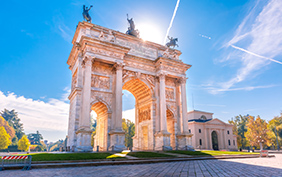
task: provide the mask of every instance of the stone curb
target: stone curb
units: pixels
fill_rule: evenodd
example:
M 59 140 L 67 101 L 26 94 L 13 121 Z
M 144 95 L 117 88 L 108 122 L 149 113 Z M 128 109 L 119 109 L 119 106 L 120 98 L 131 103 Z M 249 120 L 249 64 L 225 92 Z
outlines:
M 53 162 L 45 163 L 41 163 L 35 162 L 37 163 L 32 163 L 32 169 L 47 168 L 58 168 L 73 167 L 94 166 L 116 165 L 123 165 L 144 164 L 156 163 L 169 162 L 185 161 L 202 160 L 209 160 L 226 159 L 247 158 L 259 158 L 259 155 L 222 155 L 218 156 L 197 157 L 183 158 L 173 158 L 167 159 L 169 158 L 161 159 L 134 159 L 130 160 L 126 159 L 127 160 L 103 161 L 83 161 L 79 162 L 75 161 L 64 161 L 63 163 Z M 6 167 L 3 169 L 8 170 L 16 169 L 20 169 L 23 167 L 17 166 L 9 166 L 11 167 Z M 276 157 L 273 155 L 269 155 L 269 157 Z

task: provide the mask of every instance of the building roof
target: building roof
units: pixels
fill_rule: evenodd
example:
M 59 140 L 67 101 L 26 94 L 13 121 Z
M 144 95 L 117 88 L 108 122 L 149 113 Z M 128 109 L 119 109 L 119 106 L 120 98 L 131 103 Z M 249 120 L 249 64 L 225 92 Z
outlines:
M 200 122 L 204 123 L 209 121 L 213 119 L 205 119 L 207 120 L 199 119 L 190 119 L 192 120 L 188 120 L 188 122 Z

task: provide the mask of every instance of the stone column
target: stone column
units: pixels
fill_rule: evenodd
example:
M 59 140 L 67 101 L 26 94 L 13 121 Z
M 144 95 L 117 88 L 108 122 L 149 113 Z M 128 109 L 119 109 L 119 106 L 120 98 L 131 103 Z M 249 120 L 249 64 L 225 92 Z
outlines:
M 223 129 L 222 132 L 223 145 L 223 149 L 226 149 L 226 144 L 225 133 L 225 129 Z
M 160 102 L 160 125 L 162 126 L 160 126 L 162 134 L 163 133 L 168 133 L 167 130 L 167 124 L 166 107 L 166 103 L 165 86 L 165 73 L 164 75 L 163 73 L 159 75 L 160 85 L 160 100 L 159 98 Z
M 188 129 L 188 125 L 187 112 L 187 108 L 186 91 L 186 79 L 187 79 L 186 77 L 182 77 L 180 80 L 181 88 L 181 93 L 182 109 L 182 133 L 185 134 L 189 134 Z
M 92 66 L 92 59 L 85 57 L 83 61 L 84 79 L 83 87 L 82 92 L 82 105 L 81 116 L 79 120 L 79 127 L 77 131 L 76 130 L 77 138 L 77 144 L 76 151 L 92 151 L 91 140 L 91 135 L 92 131 L 90 127 L 90 108 L 91 88 L 91 76 L 92 70 L 91 72 Z
M 188 124 L 187 108 L 186 91 L 186 77 L 183 77 L 179 79 L 180 86 L 181 90 L 181 108 L 182 112 L 181 117 L 181 134 L 177 136 L 178 138 L 178 147 L 179 145 L 178 149 L 193 149 L 193 147 L 188 143 L 190 142 L 193 135 L 194 134 L 189 133 Z
M 115 95 L 116 107 L 115 127 L 115 131 L 122 131 L 122 71 L 123 67 L 122 63 L 118 63 L 115 65 L 116 69 L 116 91 Z
M 122 129 L 122 74 L 123 64 L 121 63 L 117 63 L 115 64 L 116 72 L 116 76 L 115 95 L 115 110 L 114 125 L 114 129 L 109 133 L 110 135 L 111 146 L 110 149 L 114 151 L 121 151 L 125 149 L 126 149 L 125 144 L 125 134 L 123 130 Z
M 163 73 L 161 73 L 157 76 L 159 76 L 159 115 L 160 131 L 156 134 L 155 135 L 155 150 L 172 150 L 172 148 L 170 145 L 170 134 L 167 130 L 167 121 L 166 108 L 166 104 L 165 85 L 165 74 Z
M 180 108 L 181 104 L 180 93 L 180 85 L 178 81 L 176 84 L 176 96 L 177 112 L 177 134 L 181 134 L 182 131 L 180 130 L 182 129 L 181 126 L 181 121 Z

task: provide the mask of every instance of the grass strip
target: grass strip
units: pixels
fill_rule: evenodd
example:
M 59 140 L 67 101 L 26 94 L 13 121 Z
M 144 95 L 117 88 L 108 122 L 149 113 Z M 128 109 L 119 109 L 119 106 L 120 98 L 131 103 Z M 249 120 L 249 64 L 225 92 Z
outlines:
M 167 157 L 174 157 L 176 156 L 165 154 L 164 154 L 156 152 L 144 152 L 140 151 L 142 152 L 129 152 L 128 155 L 131 156 L 139 158 L 152 158 Z
M 32 154 L 20 154 L 23 155 L 31 155 L 32 157 L 32 161 L 55 161 L 72 160 L 87 160 L 104 159 L 119 158 L 123 158 L 125 157 L 116 156 L 109 153 L 57 153 L 36 153 Z
M 181 154 L 189 155 L 200 156 L 209 156 L 226 155 L 244 155 L 259 154 L 259 153 L 242 152 L 234 151 L 210 151 L 206 150 L 200 151 L 185 151 L 179 150 L 176 150 L 172 151 L 168 151 L 166 152 Z

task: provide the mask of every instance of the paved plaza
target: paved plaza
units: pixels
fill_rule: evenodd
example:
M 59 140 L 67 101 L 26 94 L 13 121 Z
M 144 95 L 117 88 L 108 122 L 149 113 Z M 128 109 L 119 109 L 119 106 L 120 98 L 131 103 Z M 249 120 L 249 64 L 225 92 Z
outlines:
M 225 176 L 278 176 L 282 176 L 282 154 L 276 154 L 276 158 L 258 158 L 236 159 L 210 160 L 182 161 L 184 162 L 172 162 L 151 164 L 131 165 L 100 166 L 94 167 L 84 167 L 64 168 L 42 169 L 34 169 L 29 171 L 13 170 L 8 170 L 0 172 L 0 176 L 10 177 L 19 176 L 27 176 L 31 177 L 46 176 L 66 176 L 64 177 L 73 176 L 107 176 L 111 177 L 116 176 L 172 176 L 218 176 L 220 177 Z

